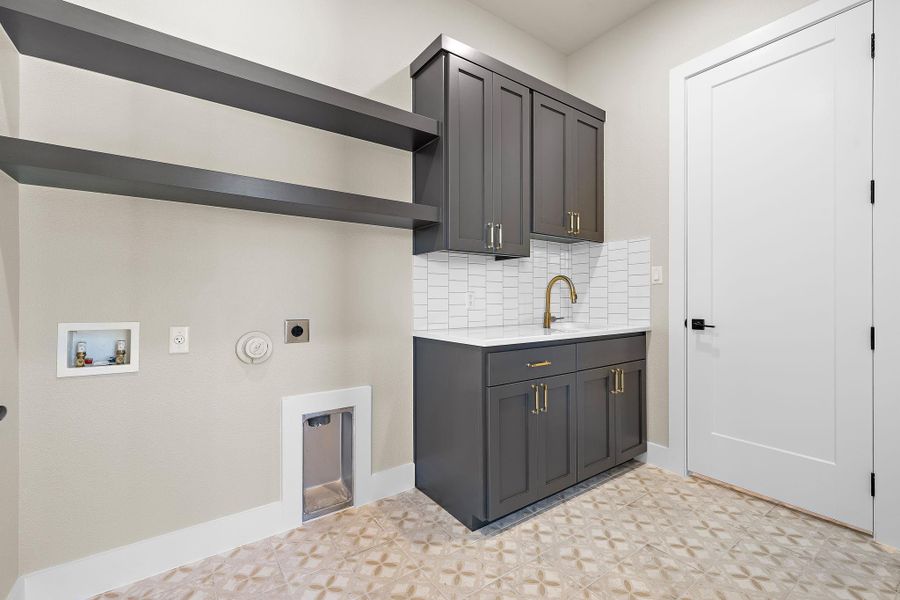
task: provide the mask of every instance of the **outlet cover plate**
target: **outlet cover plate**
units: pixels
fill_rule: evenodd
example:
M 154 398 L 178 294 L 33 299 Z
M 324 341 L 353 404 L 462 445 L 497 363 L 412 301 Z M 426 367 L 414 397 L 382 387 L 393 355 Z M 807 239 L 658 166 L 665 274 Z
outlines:
M 284 341 L 286 344 L 297 343 L 309 343 L 309 319 L 289 319 L 285 320 L 284 335 Z
M 169 353 L 172 354 L 189 353 L 189 327 L 185 326 L 174 326 L 169 328 Z

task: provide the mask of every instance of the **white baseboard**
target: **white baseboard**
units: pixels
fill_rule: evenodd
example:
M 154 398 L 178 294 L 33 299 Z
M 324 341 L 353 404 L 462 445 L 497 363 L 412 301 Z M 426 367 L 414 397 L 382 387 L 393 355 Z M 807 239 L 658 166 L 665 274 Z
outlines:
M 35 572 L 20 577 L 7 600 L 82 600 L 164 572 L 184 564 L 188 564 L 285 531 L 284 506 L 279 501 L 172 532 Z M 414 485 L 414 464 L 410 463 L 372 474 L 372 482 L 366 498 L 356 498 L 356 505 L 364 504 L 411 489 Z
M 19 577 L 14 584 L 9 593 L 6 600 L 25 600 L 25 583 L 23 577 Z
M 411 489 L 415 486 L 415 463 L 407 463 L 396 467 L 373 473 L 371 487 L 369 491 L 370 497 L 364 498 L 357 498 L 357 505 L 366 504 L 387 497 L 395 495 Z
M 651 464 L 660 468 L 683 476 L 686 475 L 685 467 L 680 458 L 669 447 L 658 444 L 652 442 L 648 442 L 648 449 L 646 454 L 642 455 L 645 463 Z

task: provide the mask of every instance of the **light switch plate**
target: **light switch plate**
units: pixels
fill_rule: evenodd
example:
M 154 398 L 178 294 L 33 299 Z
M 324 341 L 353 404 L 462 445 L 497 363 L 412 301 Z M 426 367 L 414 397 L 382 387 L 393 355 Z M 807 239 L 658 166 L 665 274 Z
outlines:
M 172 326 L 169 331 L 169 353 L 172 354 L 189 353 L 189 327 L 185 326 Z
M 662 266 L 652 266 L 651 271 L 651 283 L 656 284 L 663 284 L 663 277 Z
M 284 341 L 286 344 L 297 343 L 305 343 L 309 342 L 309 319 L 289 319 L 285 320 L 284 335 Z

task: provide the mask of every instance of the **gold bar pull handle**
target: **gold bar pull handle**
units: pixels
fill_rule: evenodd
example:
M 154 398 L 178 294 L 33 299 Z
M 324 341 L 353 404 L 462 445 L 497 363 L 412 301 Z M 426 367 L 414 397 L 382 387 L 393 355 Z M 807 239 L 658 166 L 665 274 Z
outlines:
M 574 233 L 577 235 L 581 234 L 580 233 L 580 212 L 576 212 L 575 215 L 575 229 Z
M 574 235 L 575 224 L 574 215 L 574 211 L 567 211 L 569 221 L 567 230 L 567 234 Z
M 617 369 L 610 369 L 610 373 L 612 377 L 612 383 L 610 393 L 614 395 L 618 393 L 618 374 Z
M 502 249 L 503 245 L 503 233 L 502 224 L 497 223 L 499 224 L 496 225 L 497 229 L 498 241 L 497 248 L 498 250 Z
M 542 412 L 548 412 L 548 388 L 547 384 L 543 383 L 542 382 L 541 386 L 543 390 L 543 407 Z
M 535 368 L 551 366 L 552 362 L 548 360 L 545 360 L 537 362 L 530 362 L 525 365 L 529 368 Z
M 489 240 L 486 248 L 493 250 L 495 245 L 494 242 L 494 224 L 491 222 L 487 223 L 487 227 L 489 231 Z
M 531 413 L 536 415 L 540 413 L 540 387 L 536 384 L 532 384 L 531 387 L 533 391 L 534 395 L 534 409 L 531 410 Z
M 625 380 L 624 376 L 625 374 L 623 369 L 619 369 L 620 379 L 620 384 L 619 393 L 624 393 L 625 391 Z

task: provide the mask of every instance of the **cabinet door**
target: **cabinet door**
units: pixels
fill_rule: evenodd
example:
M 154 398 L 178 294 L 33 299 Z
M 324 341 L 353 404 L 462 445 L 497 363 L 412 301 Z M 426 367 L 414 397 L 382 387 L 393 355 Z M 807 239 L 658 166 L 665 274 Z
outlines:
M 571 155 L 573 147 L 571 136 L 574 130 L 572 123 L 573 109 L 561 103 L 535 92 L 533 96 L 533 178 L 534 182 L 532 216 L 532 232 L 539 234 L 561 237 L 571 236 L 570 211 L 574 211 L 575 199 L 575 189 L 572 184 L 575 177 L 575 166 Z
M 577 219 L 576 238 L 589 241 L 602 242 L 604 238 L 604 215 L 603 196 L 604 192 L 603 173 L 603 122 L 582 113 L 573 110 L 570 122 L 574 130 L 571 136 L 574 150 L 573 162 L 575 167 L 574 183 L 574 209 Z
M 493 205 L 491 199 L 492 175 L 492 112 L 491 108 L 492 88 L 492 72 L 450 54 L 448 66 L 448 106 L 446 128 L 448 139 L 448 214 L 443 216 L 448 227 L 448 250 L 483 252 L 488 250 L 489 230 L 488 223 L 493 223 Z
M 530 252 L 530 226 L 529 213 L 531 194 L 531 108 L 530 89 L 494 73 L 492 102 L 493 114 L 493 173 L 493 212 L 495 225 L 498 226 L 496 252 L 505 256 L 528 256 Z
M 531 381 L 488 388 L 487 396 L 488 474 L 488 518 L 492 520 L 519 509 L 537 500 L 539 491 L 537 467 L 538 433 L 538 422 L 543 415 L 539 411 L 539 388 Z
M 611 368 L 621 370 L 619 388 L 619 392 L 615 394 L 615 407 L 616 465 L 624 462 L 646 451 L 647 447 L 646 428 L 646 361 L 637 361 L 618 365 Z
M 543 497 L 551 495 L 576 483 L 577 469 L 577 449 L 576 426 L 577 413 L 575 388 L 576 378 L 574 374 L 570 374 L 539 380 L 542 389 L 541 412 L 538 420 L 540 445 L 538 454 L 540 483 L 541 489 L 539 496 Z
M 609 469 L 616 465 L 615 412 L 614 378 L 611 368 L 605 367 L 577 372 L 577 437 L 578 441 L 577 462 L 577 480 L 582 481 Z

